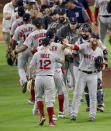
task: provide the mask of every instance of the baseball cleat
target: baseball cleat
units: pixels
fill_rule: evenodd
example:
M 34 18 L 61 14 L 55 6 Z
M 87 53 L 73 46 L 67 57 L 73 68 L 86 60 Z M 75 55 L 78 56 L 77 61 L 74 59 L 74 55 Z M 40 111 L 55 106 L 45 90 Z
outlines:
M 53 122 L 49 122 L 49 126 L 52 127 L 56 126 L 57 125 Z
M 76 119 L 76 116 L 72 115 L 70 119 L 73 121 L 77 120 Z
M 38 113 L 38 109 L 32 109 L 32 113 L 33 115 L 37 115 Z
M 30 99 L 28 99 L 27 102 L 29 104 L 34 104 L 35 101 L 33 101 Z
M 58 120 L 55 114 L 54 114 L 52 118 L 54 120 L 52 121 L 57 121 Z
M 101 112 L 104 112 L 104 106 L 102 105 L 98 105 L 97 110 Z
M 90 108 L 88 106 L 86 109 L 86 112 L 89 112 L 90 110 Z
M 22 92 L 25 93 L 27 89 L 27 82 L 23 84 L 22 88 Z
M 59 118 L 65 118 L 65 116 L 64 112 L 59 112 L 58 115 Z
M 45 121 L 46 120 L 44 116 L 41 116 L 39 123 L 39 125 L 43 126 Z
M 89 121 L 92 122 L 96 119 L 93 117 L 89 117 Z

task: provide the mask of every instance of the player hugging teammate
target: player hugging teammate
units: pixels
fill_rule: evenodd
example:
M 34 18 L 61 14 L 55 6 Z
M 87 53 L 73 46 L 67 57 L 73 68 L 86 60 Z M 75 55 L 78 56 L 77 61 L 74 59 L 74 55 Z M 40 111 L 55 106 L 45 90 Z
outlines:
M 44 97 L 45 101 L 49 119 L 49 126 L 55 126 L 54 120 L 57 120 L 54 110 L 55 97 L 58 96 L 58 102 L 59 106 L 58 117 L 63 118 L 67 117 L 67 115 L 71 115 L 71 120 L 76 120 L 80 103 L 82 98 L 82 93 L 84 92 L 87 104 L 87 108 L 86 111 L 89 112 L 89 121 L 94 121 L 96 116 L 96 109 L 104 112 L 104 94 L 102 84 L 102 71 L 106 66 L 108 61 L 107 57 L 108 53 L 106 47 L 101 38 L 102 35 L 100 31 L 100 36 L 93 32 L 92 26 L 94 21 L 93 16 L 91 11 L 87 0 L 78 0 L 52 1 L 51 2 L 47 1 L 37 2 L 34 0 L 13 0 L 4 7 L 4 23 L 3 25 L 7 24 L 8 31 L 5 27 L 3 31 L 6 39 L 6 35 L 7 36 L 6 42 L 11 53 L 8 55 L 7 60 L 10 65 L 13 65 L 16 58 L 17 62 L 17 66 L 20 79 L 20 84 L 22 88 L 22 92 L 24 93 L 29 90 L 31 97 L 27 102 L 34 105 L 33 110 L 33 115 L 37 115 L 39 110 L 40 116 L 40 120 L 39 125 L 43 125 L 46 119 L 44 111 Z M 71 109 L 70 109 L 69 105 L 68 86 L 67 88 L 68 81 L 73 90 L 74 94 Z M 95 8 L 101 8 L 101 2 L 99 3 L 96 1 Z M 101 20 L 106 18 L 105 13 L 100 20 L 101 25 Z M 9 29 L 9 20 L 11 24 L 11 31 Z M 8 37 L 10 32 L 10 40 L 7 41 Z M 95 12 L 95 16 L 97 19 L 97 12 Z M 110 20 L 110 16 L 108 13 L 107 16 Z M 13 15 L 11 17 L 11 11 L 13 11 Z M 96 105 L 96 100 L 98 103 L 97 108 Z M 15 5 L 14 1 L 18 1 Z M 67 80 L 71 76 L 71 80 Z M 10 5 L 13 7 L 11 9 Z

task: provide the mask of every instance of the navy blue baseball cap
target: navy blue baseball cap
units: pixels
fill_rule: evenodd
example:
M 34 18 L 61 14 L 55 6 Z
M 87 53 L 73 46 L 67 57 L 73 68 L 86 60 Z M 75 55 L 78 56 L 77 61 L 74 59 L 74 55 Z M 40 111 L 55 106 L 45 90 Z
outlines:
M 56 43 L 61 42 L 65 39 L 64 38 L 59 36 L 55 36 L 55 41 Z
M 43 23 L 42 18 L 38 17 L 34 19 L 32 23 L 36 26 L 41 26 Z
M 31 17 L 29 13 L 25 13 L 23 16 L 23 21 L 28 21 L 32 18 Z
M 58 12 L 56 8 L 55 10 L 53 10 L 50 14 L 51 16 L 57 14 L 58 14 Z
M 46 37 L 51 39 L 55 34 L 56 33 L 52 30 L 50 30 L 46 33 Z
M 16 5 L 19 6 L 23 6 L 23 0 L 17 0 Z
M 86 23 L 84 25 L 83 23 L 80 27 L 80 30 L 88 32 L 90 32 L 91 34 L 92 30 L 92 29 L 90 25 Z
M 77 23 L 77 19 L 74 17 L 70 17 L 72 18 L 69 18 L 70 23 L 72 24 L 76 24 Z
M 18 14 L 19 16 L 23 16 L 25 12 L 25 8 L 23 6 L 19 6 L 18 9 Z
M 99 39 L 99 34 L 97 33 L 92 32 L 94 33 L 91 34 L 91 38 L 94 38 Z
M 48 8 L 48 5 L 46 4 L 42 4 L 44 5 L 41 5 L 40 11 L 42 12 L 43 11 L 47 8 Z
M 50 38 L 44 38 L 42 41 L 42 45 L 45 46 L 46 46 L 50 44 Z
M 49 2 L 48 6 L 49 8 L 54 6 L 54 3 L 53 2 Z
M 66 14 L 66 10 L 63 8 L 59 8 L 58 10 L 58 14 L 61 15 L 62 15 Z

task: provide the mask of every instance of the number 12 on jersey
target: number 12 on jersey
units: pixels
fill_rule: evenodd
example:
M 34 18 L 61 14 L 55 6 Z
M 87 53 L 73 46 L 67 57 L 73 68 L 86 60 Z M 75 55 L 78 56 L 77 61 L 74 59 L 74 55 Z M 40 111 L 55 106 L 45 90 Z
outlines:
M 40 60 L 40 69 L 45 69 L 50 70 L 49 64 L 50 66 L 51 62 L 50 60 Z

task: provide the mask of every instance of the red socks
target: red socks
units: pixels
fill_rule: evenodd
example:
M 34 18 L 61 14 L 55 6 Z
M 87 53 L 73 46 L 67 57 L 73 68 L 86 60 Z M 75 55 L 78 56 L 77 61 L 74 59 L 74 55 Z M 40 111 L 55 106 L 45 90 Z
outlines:
M 39 110 L 41 116 L 45 116 L 44 113 L 44 105 L 43 101 L 38 101 L 37 104 L 37 106 Z
M 53 117 L 54 108 L 52 107 L 47 107 L 47 110 L 49 118 L 49 123 L 52 122 L 53 122 L 52 116 Z
M 64 100 L 64 95 L 58 95 L 59 107 L 59 111 L 62 112 L 63 112 L 63 108 Z
M 30 94 L 31 92 L 31 100 L 34 101 L 35 101 L 35 93 L 34 89 L 32 90 L 31 90 Z

